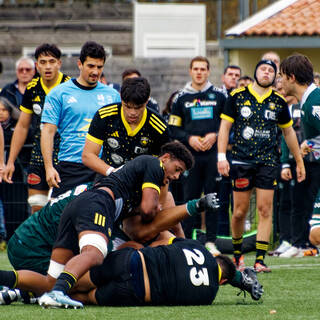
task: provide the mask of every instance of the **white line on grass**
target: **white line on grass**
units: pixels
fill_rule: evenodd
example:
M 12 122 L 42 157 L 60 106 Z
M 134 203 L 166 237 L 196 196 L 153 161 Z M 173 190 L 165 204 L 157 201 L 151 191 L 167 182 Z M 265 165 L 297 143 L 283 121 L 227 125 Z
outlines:
M 313 264 L 289 264 L 281 265 L 277 265 L 269 266 L 273 269 L 290 268 L 290 269 L 297 268 L 307 268 L 305 269 L 309 268 L 318 267 L 320 266 L 320 263 L 315 263 Z

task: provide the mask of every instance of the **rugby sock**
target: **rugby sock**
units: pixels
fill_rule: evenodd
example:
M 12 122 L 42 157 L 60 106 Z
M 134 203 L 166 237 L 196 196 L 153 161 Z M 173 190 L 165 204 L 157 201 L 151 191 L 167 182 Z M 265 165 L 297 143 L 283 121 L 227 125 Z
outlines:
M 65 294 L 73 287 L 77 280 L 77 278 L 69 272 L 63 271 L 58 278 L 53 290 L 61 291 Z
M 241 288 L 242 282 L 242 273 L 240 271 L 236 270 L 236 272 L 232 280 L 230 281 L 230 285 L 231 285 L 235 287 Z
M 10 288 L 15 288 L 16 285 L 18 280 L 18 275 L 16 271 L 0 271 L 0 282 L 1 286 L 4 286 Z
M 239 238 L 232 238 L 233 250 L 235 260 L 237 264 L 239 263 L 239 259 L 240 259 L 242 252 L 242 248 L 243 238 L 242 236 Z
M 263 241 L 256 241 L 256 262 L 263 263 L 265 256 L 266 253 L 268 249 L 269 242 Z
M 193 200 L 189 200 L 186 205 L 187 212 L 190 216 L 194 216 L 200 213 L 199 212 L 198 201 L 201 199 L 195 199 Z

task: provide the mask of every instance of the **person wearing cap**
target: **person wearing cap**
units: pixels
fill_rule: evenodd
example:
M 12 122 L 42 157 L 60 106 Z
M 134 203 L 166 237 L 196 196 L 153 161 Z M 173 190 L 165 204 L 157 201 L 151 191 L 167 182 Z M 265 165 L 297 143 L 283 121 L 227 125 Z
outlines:
M 303 160 L 300 154 L 296 135 L 292 127 L 292 122 L 287 104 L 284 98 L 272 88 L 276 75 L 277 67 L 271 60 L 260 60 L 257 65 L 254 74 L 254 83 L 233 91 L 227 101 L 221 114 L 221 124 L 218 136 L 218 172 L 224 176 L 231 176 L 233 183 L 233 214 L 231 223 L 232 231 L 232 239 L 234 250 L 234 261 L 238 269 L 242 269 L 244 265 L 242 254 L 243 231 L 251 193 L 254 187 L 256 188 L 258 216 L 259 218 L 256 241 L 256 258 L 254 267 L 257 272 L 270 272 L 271 270 L 264 262 L 272 227 L 272 206 L 279 162 L 279 154 L 277 146 L 277 125 L 281 128 L 287 144 L 297 164 L 297 180 L 301 183 L 305 178 L 305 170 Z M 233 125 L 234 133 L 234 145 L 232 151 L 231 171 L 230 165 L 226 158 L 226 149 L 230 130 Z

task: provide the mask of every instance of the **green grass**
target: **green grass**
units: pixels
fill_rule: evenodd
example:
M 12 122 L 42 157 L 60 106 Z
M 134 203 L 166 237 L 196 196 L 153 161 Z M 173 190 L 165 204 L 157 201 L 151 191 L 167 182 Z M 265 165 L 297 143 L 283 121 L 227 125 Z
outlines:
M 177 320 L 203 320 L 207 319 L 224 320 L 270 320 L 316 320 L 320 319 L 318 304 L 320 283 L 319 278 L 320 257 L 311 257 L 284 259 L 267 257 L 265 262 L 273 268 L 272 273 L 258 275 L 260 282 L 264 285 L 265 293 L 262 302 L 254 302 L 248 295 L 244 300 L 243 295 L 237 296 L 238 290 L 228 285 L 221 287 L 214 303 L 210 306 L 172 307 L 145 307 L 113 308 L 88 306 L 81 310 L 42 309 L 37 305 L 24 305 L 20 303 L 16 303 L 9 306 L 0 306 L 0 319 L 35 319 L 39 320 L 62 319 L 84 319 L 88 320 L 95 319 L 110 319 L 115 320 L 119 319 L 140 320 L 168 320 L 172 319 Z M 9 270 L 10 266 L 5 253 L 0 253 L 0 268 Z M 246 265 L 252 265 L 255 257 L 250 254 L 245 257 Z M 270 314 L 270 310 L 276 310 L 276 314 Z

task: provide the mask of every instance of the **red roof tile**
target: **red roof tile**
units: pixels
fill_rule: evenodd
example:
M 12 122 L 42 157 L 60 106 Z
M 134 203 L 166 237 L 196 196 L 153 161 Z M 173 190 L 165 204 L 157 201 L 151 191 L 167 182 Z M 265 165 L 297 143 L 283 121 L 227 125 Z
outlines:
M 311 36 L 320 35 L 320 0 L 300 0 L 265 20 L 259 23 L 242 33 L 242 35 L 251 36 L 263 36 L 267 35 L 270 36 L 274 35 L 279 36 Z

